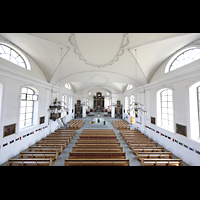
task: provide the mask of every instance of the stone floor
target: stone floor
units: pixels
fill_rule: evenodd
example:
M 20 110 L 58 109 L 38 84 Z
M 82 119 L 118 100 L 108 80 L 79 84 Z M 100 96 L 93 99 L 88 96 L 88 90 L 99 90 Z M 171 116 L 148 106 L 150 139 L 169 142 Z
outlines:
M 141 166 L 137 159 L 132 152 L 126 143 L 123 139 L 118 130 L 113 126 L 112 121 L 115 118 L 109 117 L 104 117 L 104 114 L 108 114 L 106 113 L 90 113 L 91 115 L 95 115 L 93 116 L 87 116 L 83 118 L 81 118 L 85 120 L 85 122 L 82 127 L 78 130 L 77 129 L 77 133 L 73 138 L 54 163 L 53 166 L 64 166 L 64 164 L 65 158 L 69 158 L 69 152 L 72 152 L 72 147 L 75 146 L 75 143 L 81 134 L 83 129 L 113 129 L 118 139 L 118 140 L 123 148 L 123 152 L 127 153 L 126 154 L 126 159 L 129 159 L 129 162 L 130 166 Z M 89 122 L 97 118 L 102 118 L 106 121 L 106 125 L 103 125 L 103 123 L 96 123 L 92 124 Z M 6 162 L 1 165 L 3 166 L 7 166 L 8 164 L 8 162 Z M 182 160 L 183 166 L 189 166 L 184 162 Z M 19 154 L 14 157 L 12 158 L 19 158 Z M 173 158 L 177 158 L 176 156 L 172 155 Z M 27 149 L 24 151 L 28 151 L 28 147 Z

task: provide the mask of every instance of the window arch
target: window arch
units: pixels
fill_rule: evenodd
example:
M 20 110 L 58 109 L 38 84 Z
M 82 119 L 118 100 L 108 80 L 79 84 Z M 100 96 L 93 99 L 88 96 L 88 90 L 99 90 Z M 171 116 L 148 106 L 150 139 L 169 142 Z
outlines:
M 157 93 L 157 117 L 158 125 L 159 125 L 165 128 L 171 130 L 169 131 L 174 131 L 173 108 L 173 91 L 171 89 L 166 88 L 159 90 Z
M 30 70 L 30 66 L 26 58 L 21 54 L 14 48 L 9 46 L 10 45 L 0 44 L 0 57 L 9 61 L 23 68 L 28 69 Z
M 200 49 L 198 48 L 193 47 L 193 48 L 188 49 L 183 52 L 177 55 L 179 56 L 175 57 L 172 62 L 170 61 L 166 68 L 165 73 L 172 71 L 184 66 L 185 65 L 190 63 L 196 60 L 200 59 Z
M 23 87 L 21 91 L 21 98 L 20 115 L 20 129 L 23 128 L 27 127 L 31 125 L 33 125 L 34 111 L 34 102 L 38 100 L 38 95 L 35 94 L 35 90 L 29 87 Z

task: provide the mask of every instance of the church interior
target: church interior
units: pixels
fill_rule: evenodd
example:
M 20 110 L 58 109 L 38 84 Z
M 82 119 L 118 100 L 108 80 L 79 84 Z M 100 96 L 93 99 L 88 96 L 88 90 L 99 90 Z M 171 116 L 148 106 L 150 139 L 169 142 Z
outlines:
M 200 33 L 0 33 L 0 162 L 0 166 L 120 166 L 200 166 Z

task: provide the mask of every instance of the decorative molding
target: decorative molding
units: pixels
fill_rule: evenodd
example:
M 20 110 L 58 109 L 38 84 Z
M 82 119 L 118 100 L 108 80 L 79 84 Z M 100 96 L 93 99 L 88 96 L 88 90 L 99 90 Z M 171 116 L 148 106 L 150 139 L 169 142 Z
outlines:
M 111 65 L 115 62 L 118 61 L 119 57 L 123 55 L 124 53 L 124 48 L 129 44 L 129 40 L 128 33 L 123 33 L 123 37 L 121 46 L 116 56 L 109 62 L 103 65 L 96 65 L 91 63 L 87 61 L 81 53 L 78 47 L 75 36 L 75 33 L 71 33 L 71 34 L 68 39 L 68 40 L 74 48 L 74 53 L 78 55 L 80 60 L 84 61 L 86 63 L 84 64 L 90 65 L 94 67 L 99 67 L 97 68 L 103 67 L 107 67 L 105 66 Z
M 90 83 L 96 85 L 101 85 L 108 84 L 109 83 L 109 79 L 104 76 L 100 75 L 95 75 L 93 76 L 89 79 L 89 81 Z M 105 80 L 103 80 L 103 81 L 99 83 L 94 81 L 99 79 L 95 78 L 96 77 L 100 77 Z

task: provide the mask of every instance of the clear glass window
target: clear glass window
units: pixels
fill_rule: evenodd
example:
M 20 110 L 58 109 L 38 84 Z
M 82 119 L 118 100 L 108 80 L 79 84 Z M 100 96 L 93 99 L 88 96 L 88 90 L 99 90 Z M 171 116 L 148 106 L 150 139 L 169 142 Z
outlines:
M 173 126 L 173 105 L 172 90 L 168 89 L 163 90 L 160 94 L 161 104 L 161 124 L 162 126 L 172 128 Z
M 169 68 L 169 71 L 172 71 L 177 69 L 198 59 L 200 58 L 200 49 L 198 48 L 194 48 L 187 50 L 179 55 L 180 56 L 177 56 L 171 64 Z
M 26 63 L 22 57 L 22 56 L 13 49 L 3 44 L 0 44 L 0 57 L 9 61 L 26 69 L 27 69 L 27 67 Z
M 35 91 L 33 89 L 25 87 L 26 88 L 22 88 L 21 98 L 21 102 L 20 117 L 20 128 L 21 128 L 31 125 L 33 122 L 33 115 L 34 105 L 33 96 L 35 93 Z

